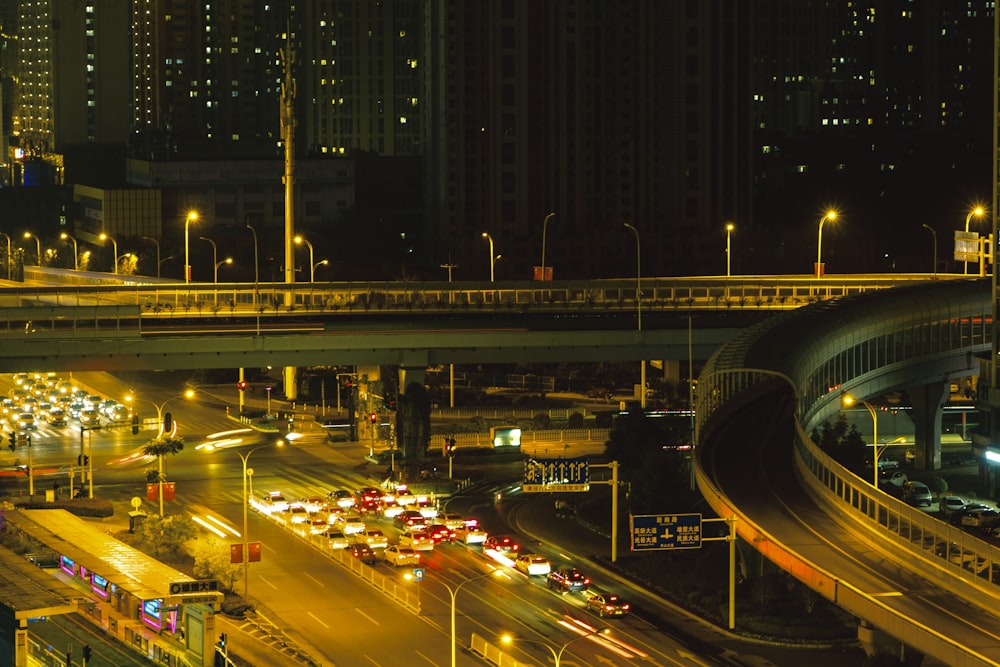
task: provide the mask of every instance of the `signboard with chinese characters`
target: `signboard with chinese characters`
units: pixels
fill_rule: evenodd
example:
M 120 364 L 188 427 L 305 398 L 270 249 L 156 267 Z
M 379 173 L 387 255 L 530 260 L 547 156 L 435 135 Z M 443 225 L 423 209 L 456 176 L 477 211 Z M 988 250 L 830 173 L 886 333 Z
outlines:
M 536 459 L 530 459 L 524 462 L 524 474 L 522 482 L 522 492 L 585 492 L 589 490 L 589 463 L 587 458 Z
M 630 516 L 631 551 L 639 551 L 685 549 L 701 548 L 702 534 L 702 514 L 675 514 L 673 515 L 640 515 Z

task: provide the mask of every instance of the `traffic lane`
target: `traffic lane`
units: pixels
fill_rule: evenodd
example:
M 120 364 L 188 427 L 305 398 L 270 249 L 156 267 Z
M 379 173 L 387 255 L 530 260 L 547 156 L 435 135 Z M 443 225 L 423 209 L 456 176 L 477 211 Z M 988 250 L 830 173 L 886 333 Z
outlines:
M 759 525 L 764 525 L 780 544 L 791 545 L 807 561 L 818 564 L 832 576 L 879 600 L 882 604 L 956 642 L 975 649 L 987 658 L 1000 662 L 1000 620 L 987 610 L 976 607 L 886 560 L 884 552 L 864 534 L 852 533 L 840 525 L 805 492 L 792 467 L 792 442 L 795 435 L 788 399 L 770 396 L 736 412 L 723 428 L 710 434 L 715 446 L 703 447 L 705 470 L 714 475 L 727 496 Z M 730 461 L 741 461 L 739 466 L 731 465 Z

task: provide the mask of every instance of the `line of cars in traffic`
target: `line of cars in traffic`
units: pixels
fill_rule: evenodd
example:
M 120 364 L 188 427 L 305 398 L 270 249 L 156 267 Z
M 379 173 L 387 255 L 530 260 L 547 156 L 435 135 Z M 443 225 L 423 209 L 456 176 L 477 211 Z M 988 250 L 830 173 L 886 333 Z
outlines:
M 631 604 L 621 596 L 611 592 L 591 590 L 591 580 L 574 567 L 553 568 L 551 560 L 538 553 L 522 553 L 519 543 L 510 535 L 489 535 L 480 525 L 478 520 L 439 508 L 432 498 L 413 494 L 403 485 L 390 492 L 370 487 L 363 487 L 353 492 L 341 488 L 321 496 L 303 497 L 290 502 L 281 491 L 269 491 L 250 501 L 258 510 L 287 521 L 302 536 L 324 536 L 331 549 L 345 549 L 362 562 L 373 565 L 380 561 L 395 567 L 419 566 L 426 555 L 440 545 L 458 543 L 481 548 L 484 555 L 531 578 L 544 577 L 546 588 L 560 594 L 581 594 L 583 605 L 601 617 L 621 617 L 631 612 Z M 392 542 L 379 525 L 390 520 L 399 534 Z
M 5 398 L 0 399 L 0 428 L 20 432 L 36 431 L 41 421 L 55 427 L 65 426 L 72 420 L 83 426 L 99 426 L 103 423 L 124 424 L 131 420 L 131 412 L 127 406 L 113 399 L 109 399 L 80 387 L 54 373 L 18 373 L 13 376 L 13 386 Z

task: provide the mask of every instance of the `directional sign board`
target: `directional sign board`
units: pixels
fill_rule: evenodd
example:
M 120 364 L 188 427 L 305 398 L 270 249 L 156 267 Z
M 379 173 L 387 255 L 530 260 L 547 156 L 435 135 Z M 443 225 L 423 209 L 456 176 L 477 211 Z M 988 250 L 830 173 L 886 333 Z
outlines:
M 589 463 L 587 458 L 532 459 L 525 461 L 522 488 L 522 492 L 585 492 L 589 490 Z
M 674 514 L 672 515 L 642 515 L 630 516 L 631 551 L 639 551 L 685 549 L 701 548 L 702 534 L 702 514 Z

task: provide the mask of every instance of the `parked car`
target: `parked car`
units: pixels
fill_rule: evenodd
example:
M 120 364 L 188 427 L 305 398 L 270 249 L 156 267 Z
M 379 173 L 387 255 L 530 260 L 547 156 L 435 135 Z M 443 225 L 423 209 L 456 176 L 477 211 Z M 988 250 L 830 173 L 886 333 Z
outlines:
M 947 518 L 956 512 L 964 510 L 967 504 L 964 498 L 956 496 L 942 496 L 939 502 L 939 511 L 943 518 Z
M 994 509 L 976 509 L 964 513 L 961 518 L 961 525 L 969 527 L 975 527 L 979 528 L 984 527 L 991 526 L 1000 522 L 1000 512 Z
M 907 481 L 903 486 L 903 498 L 905 502 L 915 506 L 930 506 L 933 501 L 933 497 L 929 488 L 926 484 L 916 481 Z

